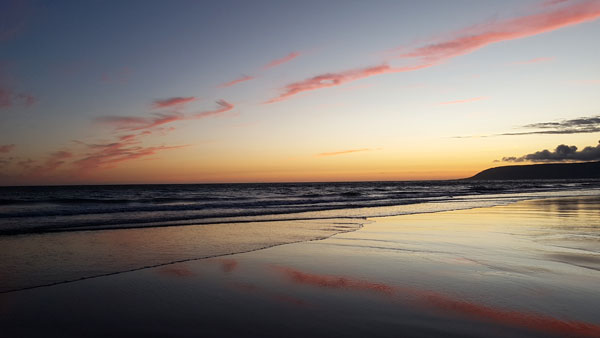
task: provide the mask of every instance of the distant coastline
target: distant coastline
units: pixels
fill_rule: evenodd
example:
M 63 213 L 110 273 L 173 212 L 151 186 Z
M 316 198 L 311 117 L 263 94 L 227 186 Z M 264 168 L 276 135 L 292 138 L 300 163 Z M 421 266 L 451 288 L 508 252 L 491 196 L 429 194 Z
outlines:
M 572 163 L 535 164 L 531 165 L 517 165 L 503 166 L 486 169 L 466 180 L 511 180 L 534 179 L 600 179 L 600 161 L 595 162 Z

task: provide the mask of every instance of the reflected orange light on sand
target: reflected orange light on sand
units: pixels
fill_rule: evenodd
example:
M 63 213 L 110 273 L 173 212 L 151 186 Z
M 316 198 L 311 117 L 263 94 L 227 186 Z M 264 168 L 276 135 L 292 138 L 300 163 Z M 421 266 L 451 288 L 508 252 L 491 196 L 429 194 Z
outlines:
M 173 277 L 185 278 L 192 277 L 196 276 L 197 274 L 191 270 L 186 266 L 184 265 L 179 264 L 175 265 L 171 265 L 163 267 L 157 270 L 158 273 L 162 275 Z
M 219 261 L 221 262 L 223 271 L 227 273 L 231 272 L 237 268 L 238 264 L 238 262 L 234 259 L 223 259 Z
M 446 313 L 464 315 L 475 319 L 493 322 L 504 325 L 529 329 L 561 335 L 585 337 L 600 337 L 600 326 L 578 321 L 567 321 L 543 315 L 495 308 L 458 299 L 432 291 L 412 288 L 397 287 L 381 283 L 372 282 L 346 277 L 314 274 L 304 272 L 288 267 L 273 266 L 272 268 L 281 273 L 290 281 L 297 284 L 328 288 L 362 291 L 370 291 L 396 298 L 408 298 L 420 305 L 435 310 L 440 310 Z

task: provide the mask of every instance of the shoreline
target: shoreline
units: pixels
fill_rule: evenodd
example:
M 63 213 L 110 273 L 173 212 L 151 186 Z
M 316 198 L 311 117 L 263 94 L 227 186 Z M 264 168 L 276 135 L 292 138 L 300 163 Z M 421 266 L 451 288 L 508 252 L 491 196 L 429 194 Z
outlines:
M 432 213 L 506 205 L 522 201 L 551 198 L 563 198 L 583 196 L 594 196 L 600 194 L 600 188 L 592 188 L 588 189 L 570 189 L 516 193 L 481 194 L 450 196 L 446 199 L 420 201 L 412 203 L 326 209 L 293 213 L 284 212 L 250 216 L 236 216 L 217 218 L 190 218 L 190 220 L 183 219 L 156 224 L 142 222 L 133 225 L 129 224 L 125 225 L 120 224 L 99 226 L 77 226 L 69 228 L 65 227 L 51 226 L 44 228 L 0 230 L 0 238 L 14 236 L 71 232 L 88 231 L 104 231 L 111 230 L 157 228 L 244 223 L 290 221 L 313 221 L 343 219 L 352 220 L 407 215 L 425 213 Z M 441 204 L 455 205 L 451 208 L 435 208 Z
M 421 215 L 480 209 L 494 208 L 531 201 L 555 199 L 568 199 L 586 197 L 592 198 L 600 195 L 582 194 L 584 195 L 556 196 L 546 196 L 526 198 L 518 200 L 509 200 L 489 206 L 477 206 L 455 209 L 428 211 L 421 211 L 413 213 L 350 218 L 333 217 L 329 218 L 303 219 L 291 219 L 256 221 L 199 224 L 140 227 L 124 228 L 90 229 L 81 229 L 65 231 L 34 233 L 32 235 L 53 235 L 85 233 L 92 234 L 96 232 L 115 231 L 126 231 L 130 230 L 139 231 L 168 228 L 175 230 L 180 227 L 186 228 L 190 227 L 221 226 L 225 225 L 234 226 L 239 224 L 260 225 L 265 225 L 269 223 L 276 223 L 271 226 L 278 226 L 277 223 L 312 222 L 328 222 L 336 220 L 355 221 L 346 223 L 351 224 L 355 227 L 347 230 L 339 229 L 319 237 L 304 238 L 299 240 L 268 244 L 246 250 L 226 252 L 179 259 L 153 264 L 149 264 L 121 270 L 83 276 L 76 278 L 51 282 L 44 284 L 4 290 L 0 289 L 0 294 L 3 294 L 70 283 L 91 279 L 104 277 L 142 270 L 155 268 L 179 263 L 223 257 L 263 250 L 284 245 L 324 240 L 343 233 L 358 231 L 366 224 L 375 222 L 379 219 L 393 218 L 414 215 Z M 27 240 L 29 234 L 21 234 L 16 236 Z M 4 237 L 0 236 L 0 244 Z M 9 236 L 5 238 L 11 239 L 15 237 Z M 346 224 L 335 222 L 332 224 Z M 580 192 L 576 190 L 570 192 Z M 594 190 L 589 190 L 588 193 Z
M 595 310 L 600 304 L 600 295 L 596 292 L 600 263 L 600 253 L 597 249 L 598 237 L 586 235 L 600 226 L 600 195 L 581 197 L 535 199 L 493 207 L 367 219 L 363 227 L 331 235 L 324 239 L 303 240 L 249 251 L 142 268 L 138 270 L 43 287 L 0 294 L 0 312 L 4 314 L 2 321 L 8 332 L 22 333 L 34 319 L 36 325 L 32 332 L 43 332 L 50 336 L 105 336 L 118 332 L 132 336 L 145 336 L 159 333 L 185 337 L 208 332 L 220 336 L 298 336 L 379 336 L 405 335 L 412 336 L 504 336 L 544 337 L 548 334 L 588 337 L 600 333 L 600 325 Z M 38 317 L 40 312 L 56 314 L 50 318 Z M 253 334 L 243 330 L 253 326 Z

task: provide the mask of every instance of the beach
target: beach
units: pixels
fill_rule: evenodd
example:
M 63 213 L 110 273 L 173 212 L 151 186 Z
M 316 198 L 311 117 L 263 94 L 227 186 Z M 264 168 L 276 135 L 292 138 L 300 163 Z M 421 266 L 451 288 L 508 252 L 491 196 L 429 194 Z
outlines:
M 293 221 L 245 223 L 226 227 L 217 224 L 210 230 L 194 230 L 195 226 L 121 230 L 139 239 L 143 232 L 156 231 L 155 236 L 142 237 L 149 247 L 143 258 L 123 259 L 130 263 L 139 260 L 156 262 L 152 267 L 124 266 L 120 271 L 74 281 L 68 280 L 48 286 L 20 285 L 34 288 L 0 293 L 1 324 L 4 336 L 92 336 L 253 336 L 367 336 L 546 337 L 600 337 L 600 320 L 597 315 L 600 299 L 597 287 L 600 277 L 600 198 L 596 195 L 526 200 L 498 206 L 439 212 L 368 218 L 352 222 L 342 219 L 331 221 Z M 242 253 L 223 251 L 239 245 L 216 245 L 203 257 L 188 257 L 190 253 L 173 252 L 178 264 L 148 259 L 148 254 L 159 248 L 151 246 L 161 240 L 180 242 L 182 237 L 193 243 L 194 231 L 216 232 L 214 238 L 247 243 Z M 68 233 L 97 237 L 88 243 L 113 243 L 117 256 L 127 255 L 127 236 L 99 239 L 101 231 Z M 264 236 L 269 231 L 274 237 L 267 241 Z

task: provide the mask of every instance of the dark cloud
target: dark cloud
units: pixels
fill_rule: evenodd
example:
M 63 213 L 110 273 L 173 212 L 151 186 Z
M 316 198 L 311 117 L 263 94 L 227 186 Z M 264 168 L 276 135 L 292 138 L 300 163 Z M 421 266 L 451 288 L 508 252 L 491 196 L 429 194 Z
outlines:
M 506 157 L 502 158 L 502 161 L 509 162 L 550 162 L 573 161 L 589 161 L 600 160 L 600 143 L 594 147 L 590 146 L 586 147 L 580 151 L 578 151 L 576 146 L 570 146 L 562 144 L 556 147 L 554 151 L 544 150 L 518 157 Z
M 591 133 L 600 132 L 600 115 L 595 116 L 585 117 L 549 122 L 542 122 L 529 124 L 518 127 L 518 128 L 524 131 L 508 132 L 499 134 L 472 136 L 455 136 L 452 138 L 474 138 L 485 137 L 508 136 L 531 135 L 547 134 L 551 135 L 556 134 L 568 134 Z
M 513 135 L 544 134 L 566 134 L 587 133 L 600 132 L 600 116 L 583 117 L 555 122 L 544 122 L 529 124 L 522 127 L 524 129 L 535 129 L 537 130 L 530 131 L 507 133 L 499 134 L 508 136 Z

